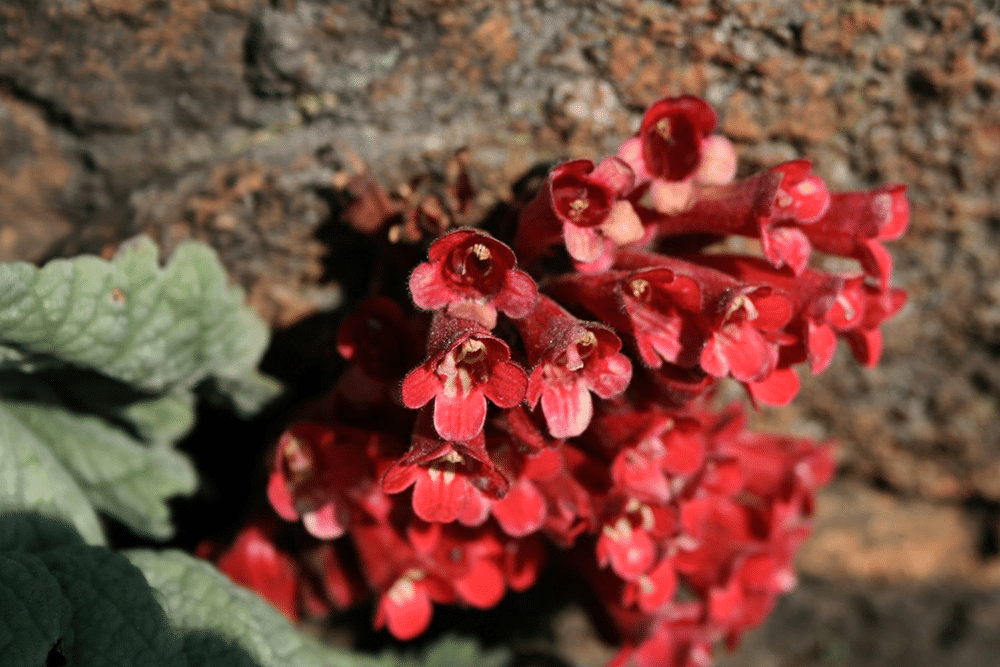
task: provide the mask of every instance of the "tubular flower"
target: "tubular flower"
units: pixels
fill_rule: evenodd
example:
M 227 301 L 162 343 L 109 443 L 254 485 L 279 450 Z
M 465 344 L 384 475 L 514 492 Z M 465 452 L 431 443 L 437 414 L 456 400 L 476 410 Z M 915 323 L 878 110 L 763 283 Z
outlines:
M 572 316 L 550 299 L 544 296 L 539 298 L 532 313 L 517 324 L 530 361 L 534 366 L 529 378 L 526 400 L 531 408 L 540 402 L 552 438 L 565 438 L 578 436 L 586 429 L 593 413 L 590 391 L 602 398 L 609 398 L 623 393 L 631 378 L 631 362 L 620 352 L 621 342 L 610 328 L 596 323 L 584 323 Z
M 445 309 L 452 317 L 470 319 L 478 322 L 488 329 L 495 328 L 498 310 L 515 319 L 524 317 L 531 309 L 537 294 L 537 288 L 532 278 L 524 272 L 515 268 L 516 260 L 513 251 L 505 244 L 483 232 L 471 229 L 462 229 L 447 234 L 432 244 L 428 252 L 429 261 L 418 265 L 411 274 L 409 282 L 410 293 L 416 306 L 427 310 Z
M 805 268 L 811 254 L 811 245 L 802 227 L 820 219 L 830 206 L 830 194 L 824 182 L 811 172 L 811 163 L 805 160 L 796 160 L 774 167 L 765 173 L 730 185 L 705 187 L 695 193 L 695 201 L 689 209 L 675 215 L 663 216 L 644 210 L 645 223 L 656 225 L 659 236 L 672 236 L 695 233 L 722 235 L 735 234 L 760 239 L 764 257 L 775 267 L 790 266 L 797 275 Z
M 890 185 L 860 192 L 832 193 L 807 160 L 792 160 L 736 182 L 734 145 L 716 133 L 717 115 L 704 100 L 688 96 L 659 100 L 648 109 L 638 130 L 610 158 L 572 160 L 514 188 L 515 200 L 498 205 L 478 227 L 448 229 L 454 210 L 469 218 L 471 183 L 456 176 L 452 193 L 416 192 L 395 202 L 368 176 L 350 185 L 360 198 L 345 216 L 357 232 L 380 238 L 369 290 L 340 326 L 336 349 L 347 362 L 328 392 L 302 407 L 276 444 L 266 492 L 275 516 L 249 525 L 229 549 L 199 548 L 237 581 L 258 589 L 289 616 L 326 613 L 371 598 L 375 625 L 406 641 L 428 628 L 437 604 L 494 607 L 508 590 L 525 590 L 539 577 L 549 543 L 559 549 L 560 565 L 580 571 L 622 648 L 608 667 L 710 667 L 715 644 L 736 645 L 795 583 L 794 555 L 811 530 L 817 492 L 835 473 L 829 444 L 751 432 L 740 406 L 713 408 L 719 382 L 731 378 L 744 387 L 751 405 L 785 405 L 797 394 L 802 363 L 816 375 L 829 367 L 840 338 L 863 366 L 875 365 L 882 354 L 882 325 L 904 306 L 906 293 L 891 285 L 892 261 L 884 245 L 904 233 L 910 219 L 904 185 Z M 817 256 L 832 255 L 858 262 L 854 272 L 828 271 Z
M 402 401 L 407 408 L 417 409 L 434 400 L 433 422 L 437 433 L 446 440 L 465 441 L 474 438 L 482 429 L 485 423 L 487 398 L 500 407 L 514 407 L 524 398 L 528 377 L 518 365 L 510 361 L 510 351 L 507 344 L 470 320 L 459 320 L 446 315 L 437 315 L 432 326 L 429 341 L 430 355 L 426 361 L 407 375 L 402 384 Z
M 591 160 L 576 160 L 562 164 L 553 170 L 545 187 L 522 214 L 516 244 L 517 252 L 530 263 L 546 252 L 553 243 L 562 240 L 571 258 L 582 263 L 596 263 L 604 257 L 605 263 L 594 264 L 596 269 L 610 261 L 615 246 L 637 241 L 643 237 L 643 228 L 632 204 L 622 197 L 634 187 L 635 177 L 630 167 L 618 158 L 606 158 L 595 166 Z

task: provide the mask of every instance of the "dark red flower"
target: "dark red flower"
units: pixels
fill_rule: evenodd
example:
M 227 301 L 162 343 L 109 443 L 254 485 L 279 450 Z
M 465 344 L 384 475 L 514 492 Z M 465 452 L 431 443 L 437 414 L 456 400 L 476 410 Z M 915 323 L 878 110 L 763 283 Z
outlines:
M 518 365 L 510 361 L 510 351 L 506 343 L 489 333 L 480 325 L 469 320 L 459 320 L 446 315 L 437 314 L 432 325 L 428 346 L 429 356 L 425 362 L 407 375 L 402 384 L 402 401 L 407 408 L 417 409 L 434 400 L 433 422 L 438 433 L 444 440 L 461 442 L 472 439 L 481 432 L 485 422 L 487 398 L 500 407 L 513 407 L 523 400 L 527 386 L 527 375 Z
M 320 539 L 332 539 L 343 535 L 350 517 L 352 506 L 359 503 L 372 483 L 372 475 L 364 447 L 369 436 L 357 430 L 341 427 L 335 428 L 315 422 L 299 422 L 291 426 L 282 434 L 276 447 L 274 468 L 269 479 L 267 493 L 272 506 L 280 517 L 288 521 L 301 520 L 306 529 Z
M 661 99 L 648 108 L 643 118 L 639 132 L 645 169 L 653 176 L 672 181 L 681 181 L 692 174 L 700 163 L 702 143 L 715 130 L 717 119 L 714 109 L 703 100 L 693 95 Z
M 413 364 L 413 341 L 401 307 L 396 301 L 383 297 L 374 297 L 361 302 L 356 310 L 345 318 L 339 329 L 337 337 L 337 351 L 344 358 L 358 365 L 367 374 L 378 380 L 397 382 Z
M 488 329 L 496 327 L 497 309 L 514 319 L 524 317 L 531 309 L 537 294 L 535 283 L 526 273 L 515 268 L 516 260 L 513 252 L 508 246 L 482 231 L 471 229 L 461 229 L 443 236 L 433 243 L 428 252 L 429 261 L 418 265 L 409 278 L 409 288 L 415 305 L 426 310 L 446 309 L 452 317 L 470 319 L 478 322 Z

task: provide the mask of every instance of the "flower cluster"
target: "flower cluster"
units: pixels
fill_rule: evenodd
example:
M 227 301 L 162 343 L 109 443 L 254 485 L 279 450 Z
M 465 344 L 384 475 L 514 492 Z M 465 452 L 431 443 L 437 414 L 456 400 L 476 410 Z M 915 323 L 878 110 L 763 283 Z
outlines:
M 377 597 L 376 625 L 405 640 L 427 629 L 435 603 L 493 607 L 507 592 L 532 586 L 547 556 L 576 567 L 591 581 L 623 643 L 614 665 L 679 667 L 709 664 L 714 644 L 734 645 L 794 583 L 793 555 L 809 531 L 816 490 L 830 479 L 834 466 L 828 445 L 747 431 L 739 406 L 712 409 L 713 388 L 725 377 L 742 384 L 754 404 L 785 405 L 797 394 L 802 363 L 815 374 L 827 368 L 842 337 L 860 363 L 874 365 L 881 354 L 880 324 L 901 308 L 906 294 L 890 285 L 892 262 L 882 243 L 900 237 L 909 222 L 903 185 L 833 194 L 803 159 L 737 181 L 735 150 L 716 130 L 716 114 L 705 101 L 687 96 L 660 100 L 647 110 L 638 133 L 602 161 L 574 160 L 553 168 L 535 196 L 492 227 L 507 234 L 466 226 L 435 236 L 419 260 L 411 250 L 421 227 L 384 202 L 354 210 L 385 211 L 383 218 L 356 224 L 381 241 L 385 263 L 379 275 L 408 275 L 409 300 L 384 279 L 341 325 L 337 345 L 348 366 L 328 395 L 303 409 L 275 447 L 266 495 L 283 521 L 300 523 L 311 537 L 293 552 L 274 544 L 276 518 L 248 526 L 218 562 L 230 576 L 259 590 L 292 617 Z M 857 271 L 844 274 L 822 270 L 817 253 L 857 260 Z M 756 239 L 760 254 L 734 252 L 733 236 Z M 447 228 L 446 209 L 437 205 L 437 218 L 426 228 Z M 393 215 L 414 234 L 388 234 Z

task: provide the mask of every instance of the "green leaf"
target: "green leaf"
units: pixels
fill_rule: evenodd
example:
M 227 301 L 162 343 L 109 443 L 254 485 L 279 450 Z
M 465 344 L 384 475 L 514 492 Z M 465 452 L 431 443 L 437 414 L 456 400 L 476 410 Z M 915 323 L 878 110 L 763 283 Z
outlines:
M 154 667 L 187 667 L 181 637 L 171 627 L 142 574 L 122 556 L 105 548 L 85 545 L 65 525 L 31 514 L 0 515 L 0 649 L 0 666 L 43 667 L 51 651 L 57 650 L 71 666 L 94 667 L 109 665 L 148 665 Z
M 72 614 L 72 604 L 63 594 L 59 583 L 42 560 L 33 554 L 21 552 L 0 552 L 0 621 L 0 655 L 5 665 L 43 666 L 52 647 L 62 639 L 64 649 L 71 642 L 70 622 Z
M 207 377 L 240 378 L 256 367 L 267 342 L 267 327 L 243 302 L 242 290 L 230 285 L 214 251 L 201 243 L 190 242 L 179 245 L 164 269 L 159 267 L 157 249 L 150 239 L 143 237 L 127 245 L 111 263 L 93 256 L 53 260 L 40 269 L 22 262 L 0 264 L 0 367 L 32 372 L 45 366 L 44 359 L 55 359 L 83 368 L 89 368 L 147 392 L 158 393 L 173 389 L 190 387 Z
M 166 501 L 170 496 L 193 492 L 197 480 L 189 460 L 171 448 L 194 425 L 195 386 L 206 382 L 222 400 L 246 417 L 276 395 L 278 384 L 255 371 L 268 339 L 266 327 L 243 301 L 242 291 L 230 285 L 214 251 L 197 242 L 181 243 L 165 267 L 160 267 L 157 248 L 147 237 L 126 243 L 112 262 L 89 256 L 50 262 L 40 269 L 22 262 L 0 264 L 0 468 L 0 509 L 29 508 L 68 519 L 91 544 L 103 541 L 95 510 L 105 512 L 145 535 L 165 539 L 173 533 Z
M 418 653 L 399 654 L 393 651 L 383 653 L 377 659 L 377 667 L 503 667 L 510 664 L 512 657 L 511 652 L 504 648 L 495 648 L 485 651 L 474 639 L 449 635 L 445 635 Z
M 182 642 L 175 630 L 169 626 L 161 609 L 140 572 L 123 557 L 102 547 L 76 546 L 56 549 L 42 553 L 40 557 L 59 584 L 72 609 L 73 646 L 67 654 L 70 664 L 91 665 L 141 665 L 153 667 L 187 667 Z
M 87 542 L 94 544 L 104 543 L 103 533 L 94 509 L 78 484 L 46 444 L 21 421 L 8 413 L 4 404 L 0 404 L 0 512 L 16 510 L 35 510 L 49 517 L 63 517 L 74 525 Z
M 166 498 L 175 495 L 192 493 L 196 486 L 196 478 L 193 466 L 185 456 L 169 448 L 147 446 L 97 416 L 76 414 L 51 406 L 8 401 L 0 405 L 0 420 L 20 422 L 25 428 L 21 436 L 30 440 L 33 449 L 47 448 L 91 504 L 97 509 L 108 513 L 139 532 L 154 537 L 167 538 L 173 533 Z
M 206 391 L 208 399 L 216 404 L 221 404 L 229 410 L 245 418 L 249 418 L 259 412 L 282 392 L 282 385 L 276 380 L 258 372 L 253 371 L 240 377 L 232 378 L 213 378 L 208 384 Z
M 262 667 L 370 667 L 374 661 L 322 646 L 316 641 L 298 632 L 283 615 L 255 593 L 234 584 L 208 563 L 178 551 L 129 550 L 126 555 L 145 575 L 174 626 L 183 632 L 198 631 L 211 633 L 237 643 Z

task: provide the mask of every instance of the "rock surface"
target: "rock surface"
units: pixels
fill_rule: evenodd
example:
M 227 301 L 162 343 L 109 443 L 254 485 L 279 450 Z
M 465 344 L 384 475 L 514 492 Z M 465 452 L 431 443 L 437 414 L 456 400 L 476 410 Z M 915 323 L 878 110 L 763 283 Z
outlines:
M 480 211 L 509 195 L 509 184 L 539 163 L 606 154 L 634 129 L 645 105 L 666 94 L 700 94 L 719 109 L 723 131 L 737 142 L 744 172 L 794 157 L 808 157 L 834 189 L 855 189 L 892 181 L 908 183 L 912 209 L 911 232 L 890 248 L 896 259 L 895 283 L 910 291 L 910 303 L 887 327 L 884 361 L 874 370 L 859 369 L 842 349 L 829 373 L 809 380 L 792 408 L 761 416 L 767 426 L 839 439 L 844 484 L 826 495 L 817 538 L 802 557 L 806 583 L 746 649 L 757 665 L 842 664 L 987 664 L 983 651 L 1000 643 L 997 597 L 1000 499 L 1000 16 L 990 0 L 839 2 L 825 0 L 773 1 L 506 0 L 273 0 L 20 0 L 0 4 L 0 259 L 40 260 L 85 251 L 109 254 L 120 240 L 143 230 L 168 249 L 188 236 L 210 241 L 264 316 L 281 328 L 339 304 L 345 286 L 325 283 L 328 230 L 341 205 L 336 190 L 356 163 L 367 163 L 382 183 L 393 188 L 427 173 L 439 178 L 460 149 L 481 192 Z M 923 604 L 940 633 L 914 622 Z M 844 632 L 831 645 L 825 627 Z

